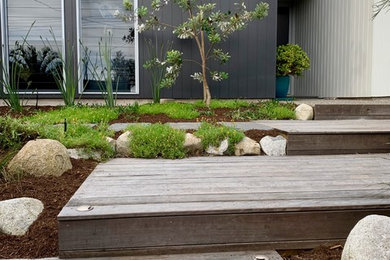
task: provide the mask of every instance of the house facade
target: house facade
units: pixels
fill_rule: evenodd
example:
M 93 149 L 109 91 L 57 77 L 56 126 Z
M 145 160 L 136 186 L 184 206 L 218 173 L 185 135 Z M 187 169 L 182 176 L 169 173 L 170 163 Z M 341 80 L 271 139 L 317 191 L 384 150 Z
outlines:
M 357 97 L 390 96 L 390 90 L 387 86 L 386 71 L 390 66 L 390 52 L 386 46 L 386 39 L 390 37 L 386 27 L 390 22 L 390 15 L 383 14 L 373 21 L 372 16 L 373 0 L 263 0 L 270 5 L 269 15 L 264 20 L 252 22 L 247 29 L 236 33 L 221 46 L 228 51 L 232 57 L 229 63 L 219 68 L 217 63 L 210 65 L 228 72 L 230 76 L 227 81 L 210 83 L 213 96 L 219 98 L 275 98 L 275 77 L 276 47 L 281 44 L 296 43 L 303 47 L 311 59 L 311 69 L 305 73 L 304 77 L 294 80 L 291 87 L 291 94 L 300 97 Z M 100 96 L 96 75 L 93 70 L 101 71 L 104 67 L 99 48 L 109 36 L 111 43 L 111 64 L 114 78 L 119 78 L 118 91 L 120 98 L 151 98 L 150 75 L 142 66 L 149 56 L 147 39 L 157 39 L 159 43 L 171 44 L 182 51 L 186 59 L 199 59 L 193 40 L 178 40 L 169 30 L 161 32 L 147 32 L 139 35 L 132 30 L 138 26 L 133 22 L 124 22 L 114 14 L 118 11 L 123 11 L 122 0 L 0 0 L 1 22 L 1 55 L 4 66 L 8 66 L 13 57 L 12 53 L 20 50 L 23 37 L 27 35 L 27 47 L 23 50 L 26 66 L 21 82 L 21 89 L 22 94 L 51 98 L 61 96 L 50 74 L 50 66 L 56 66 L 53 57 L 55 52 L 61 52 L 63 57 L 73 60 L 74 76 L 79 85 L 78 93 L 85 98 L 95 98 Z M 203 97 L 200 83 L 193 80 L 189 76 L 200 69 L 194 64 L 184 64 L 181 76 L 172 88 L 163 90 L 162 97 L 183 99 Z M 169 24 L 178 24 L 183 19 L 183 15 L 179 9 L 173 6 L 165 9 L 162 17 Z M 232 10 L 235 0 L 215 0 L 219 9 L 225 11 Z M 150 0 L 135 0 L 134 6 L 150 4 Z M 245 0 L 249 10 L 259 1 Z

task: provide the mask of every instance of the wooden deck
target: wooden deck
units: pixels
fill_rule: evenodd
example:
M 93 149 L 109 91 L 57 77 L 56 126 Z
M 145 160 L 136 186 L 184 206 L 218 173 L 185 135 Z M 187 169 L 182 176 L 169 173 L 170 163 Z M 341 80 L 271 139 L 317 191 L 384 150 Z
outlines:
M 385 153 L 390 152 L 390 120 L 325 120 L 323 121 L 257 121 L 257 122 L 284 132 L 288 139 L 287 150 L 287 155 L 321 155 L 334 154 L 379 153 Z
M 390 154 L 377 155 L 299 156 L 278 158 L 266 157 L 205 157 L 175 160 L 116 159 L 98 166 L 59 214 L 59 244 L 61 257 L 80 257 L 172 253 L 185 253 L 211 251 L 255 250 L 312 247 L 327 242 L 342 242 L 358 220 L 369 214 L 390 215 Z M 80 206 L 92 206 L 92 211 L 79 211 Z
M 390 104 L 316 104 L 314 107 L 315 120 L 334 120 L 357 119 L 390 119 Z

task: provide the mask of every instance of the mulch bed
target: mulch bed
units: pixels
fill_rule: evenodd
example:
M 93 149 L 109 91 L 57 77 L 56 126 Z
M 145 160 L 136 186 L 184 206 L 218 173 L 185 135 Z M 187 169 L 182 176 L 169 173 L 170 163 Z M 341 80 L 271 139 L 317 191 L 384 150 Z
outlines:
M 252 129 L 244 132 L 245 136 L 246 136 L 258 142 L 264 137 L 266 136 L 270 136 L 275 137 L 279 135 L 283 135 L 283 133 L 278 130 L 275 129 L 271 130 L 264 130 Z
M 57 216 L 61 210 L 75 192 L 97 165 L 97 162 L 90 160 L 72 160 L 73 169 L 65 173 L 60 177 L 26 177 L 18 182 L 6 183 L 0 178 L 0 201 L 14 198 L 27 197 L 31 197 L 41 200 L 45 206 L 44 210 L 41 214 L 38 219 L 30 228 L 27 234 L 21 237 L 5 235 L 0 233 L 0 258 L 37 258 L 58 256 L 58 229 Z
M 30 116 L 42 111 L 43 112 L 51 111 L 59 108 L 61 107 L 51 106 L 37 106 L 39 107 L 31 106 L 24 106 L 22 112 L 20 113 L 13 112 L 9 107 L 5 106 L 0 106 L 0 117 L 11 116 L 9 117 L 17 118 L 21 118 L 26 116 Z
M 278 251 L 278 252 L 282 257 L 285 260 L 339 260 L 341 259 L 342 251 L 343 249 L 341 245 L 335 245 L 337 246 L 333 246 L 329 247 L 323 246 L 310 250 L 288 250 Z
M 231 113 L 237 109 L 222 108 L 214 109 L 209 110 L 204 108 L 199 108 L 197 109 L 202 114 L 198 117 L 193 119 L 183 119 L 171 118 L 164 114 L 122 114 L 116 119 L 109 122 L 110 124 L 119 123 L 135 123 L 139 122 L 152 123 L 158 123 L 179 122 L 200 122 L 204 121 L 209 122 L 240 122 L 251 121 L 247 120 L 238 119 L 234 120 Z

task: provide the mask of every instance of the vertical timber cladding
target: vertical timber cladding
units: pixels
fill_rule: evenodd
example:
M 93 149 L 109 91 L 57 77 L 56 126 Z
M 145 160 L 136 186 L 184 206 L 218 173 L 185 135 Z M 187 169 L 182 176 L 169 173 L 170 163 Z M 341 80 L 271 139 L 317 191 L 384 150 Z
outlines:
M 264 20 L 251 22 L 245 30 L 234 33 L 221 47 L 230 53 L 231 57 L 230 61 L 226 64 L 221 66 L 210 63 L 213 68 L 220 69 L 229 73 L 229 79 L 225 81 L 219 82 L 209 81 L 213 98 L 274 98 L 275 94 L 275 76 L 277 25 L 277 0 L 262 0 L 270 4 L 270 8 L 268 16 Z M 182 71 L 181 75 L 176 84 L 172 88 L 162 90 L 162 98 L 202 98 L 202 88 L 201 84 L 189 77 L 195 72 L 200 72 L 198 65 L 185 62 Z M 154 32 L 145 32 L 141 34 L 139 43 L 140 63 L 139 79 L 140 81 L 140 95 L 133 97 L 148 98 L 152 98 L 149 75 L 141 66 L 147 58 L 147 51 L 144 43 L 144 39 L 154 35 Z M 193 40 L 188 39 L 184 40 L 179 40 L 173 35 L 171 30 L 167 30 L 158 34 L 158 39 L 163 42 L 173 42 L 174 48 L 178 48 L 184 53 L 183 58 L 200 60 L 197 48 Z M 165 8 L 163 12 L 163 19 L 169 23 L 174 24 L 179 24 L 187 16 L 176 6 L 171 5 Z M 235 2 L 243 2 L 236 0 L 214 0 L 217 4 L 217 9 L 224 11 L 233 10 Z M 245 0 L 248 9 L 252 9 L 261 1 Z M 150 0 L 139 0 L 139 6 L 144 5 L 150 5 Z

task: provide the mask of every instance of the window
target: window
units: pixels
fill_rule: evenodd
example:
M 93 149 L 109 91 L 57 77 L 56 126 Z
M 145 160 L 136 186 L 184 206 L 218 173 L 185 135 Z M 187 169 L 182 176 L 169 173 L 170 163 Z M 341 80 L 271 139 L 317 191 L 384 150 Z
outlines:
M 58 89 L 52 76 L 50 66 L 60 66 L 58 60 L 53 60 L 62 52 L 63 32 L 62 5 L 62 0 L 2 0 L 2 24 L 3 59 L 6 66 L 16 62 L 14 58 L 19 52 L 18 61 L 22 66 L 20 85 L 20 92 L 29 93 L 33 92 L 58 93 Z M 23 46 L 24 38 L 28 34 L 24 47 Z
M 135 25 L 123 22 L 121 18 L 116 16 L 116 13 L 123 11 L 123 0 L 104 0 L 100 1 L 92 0 L 79 0 L 79 19 L 80 23 L 79 27 L 80 47 L 80 71 L 81 75 L 80 92 L 89 93 L 100 93 L 100 89 L 104 84 L 104 78 L 107 77 L 107 61 L 102 57 L 104 51 L 98 46 L 108 43 L 110 47 L 111 78 L 113 83 L 114 92 L 116 88 L 119 94 L 138 94 L 137 76 L 138 66 L 138 36 L 134 32 Z M 97 76 L 105 74 L 103 77 Z

